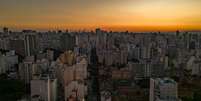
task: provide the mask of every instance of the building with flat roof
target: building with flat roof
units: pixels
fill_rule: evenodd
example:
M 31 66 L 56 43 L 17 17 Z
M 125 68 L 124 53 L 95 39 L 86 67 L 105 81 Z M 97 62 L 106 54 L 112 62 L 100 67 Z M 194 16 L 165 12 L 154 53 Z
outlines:
M 177 82 L 176 82 L 172 79 L 168 78 L 160 79 L 162 78 L 152 79 L 151 77 L 150 82 L 150 88 L 149 101 L 180 101 L 178 97 Z

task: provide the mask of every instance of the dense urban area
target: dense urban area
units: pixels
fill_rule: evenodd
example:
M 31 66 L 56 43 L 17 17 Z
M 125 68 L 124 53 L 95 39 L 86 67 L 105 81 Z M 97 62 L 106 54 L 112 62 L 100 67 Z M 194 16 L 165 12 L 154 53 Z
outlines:
M 119 32 L 105 31 L 98 28 L 94 31 L 60 31 L 62 30 L 54 31 L 40 32 L 32 30 L 24 30 L 17 32 L 12 31 L 5 27 L 0 33 L 0 100 L 3 101 L 201 101 L 201 32 L 197 31 L 186 32 L 182 31 L 168 32 L 149 32 L 144 33 L 130 32 Z

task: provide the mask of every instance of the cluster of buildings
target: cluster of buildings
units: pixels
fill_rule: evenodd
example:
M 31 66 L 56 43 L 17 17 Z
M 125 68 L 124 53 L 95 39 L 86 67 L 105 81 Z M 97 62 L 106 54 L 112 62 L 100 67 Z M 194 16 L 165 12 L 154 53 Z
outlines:
M 39 32 L 31 30 L 24 30 L 21 32 L 12 32 L 7 28 L 3 28 L 3 30 L 0 34 L 0 74 L 8 74 L 10 78 L 22 80 L 26 86 L 26 90 L 29 96 L 26 96 L 25 100 L 36 101 L 181 101 L 178 91 L 179 83 L 185 81 L 190 76 L 197 77 L 201 77 L 201 32 L 168 32 L 144 33 L 122 32 L 109 32 L 98 29 L 94 31 L 88 32 L 83 31 L 79 32 L 57 31 Z

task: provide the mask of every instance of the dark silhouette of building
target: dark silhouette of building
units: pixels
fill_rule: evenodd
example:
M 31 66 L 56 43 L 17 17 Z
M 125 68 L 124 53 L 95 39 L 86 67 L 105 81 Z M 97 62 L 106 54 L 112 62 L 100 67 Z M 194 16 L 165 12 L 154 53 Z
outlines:
M 88 65 L 89 75 L 89 81 L 88 92 L 87 101 L 99 101 L 101 100 L 100 97 L 99 80 L 99 76 L 98 63 L 98 57 L 96 53 L 96 48 L 92 48 L 90 58 L 90 64 Z
M 3 30 L 4 33 L 7 34 L 8 34 L 9 31 L 7 27 L 4 27 Z
M 74 50 L 75 44 L 75 36 L 72 36 L 68 33 L 64 33 L 61 37 L 61 47 L 63 51 L 72 50 Z

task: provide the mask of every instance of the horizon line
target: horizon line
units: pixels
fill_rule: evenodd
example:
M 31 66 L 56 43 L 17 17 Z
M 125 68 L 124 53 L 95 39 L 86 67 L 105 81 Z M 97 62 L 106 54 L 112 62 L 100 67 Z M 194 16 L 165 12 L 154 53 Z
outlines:
M 193 25 L 85 25 L 87 26 L 79 25 L 75 26 L 71 25 L 56 25 L 52 26 L 34 25 L 29 26 L 23 25 L 11 25 L 3 26 L 5 25 L 0 25 L 1 30 L 2 29 L 6 27 L 7 28 L 11 29 L 11 31 L 17 31 L 30 30 L 46 32 L 49 31 L 57 31 L 59 30 L 64 31 L 68 30 L 69 31 L 76 31 L 74 32 L 81 31 L 86 31 L 88 32 L 93 31 L 98 28 L 102 29 L 102 30 L 110 32 L 110 31 L 115 32 L 149 32 L 173 32 L 177 31 L 186 32 L 192 32 L 197 31 L 195 32 L 201 31 L 201 26 Z

